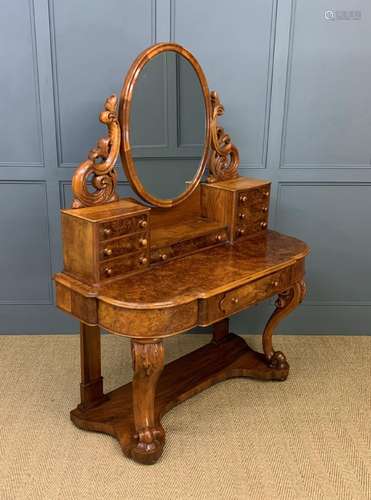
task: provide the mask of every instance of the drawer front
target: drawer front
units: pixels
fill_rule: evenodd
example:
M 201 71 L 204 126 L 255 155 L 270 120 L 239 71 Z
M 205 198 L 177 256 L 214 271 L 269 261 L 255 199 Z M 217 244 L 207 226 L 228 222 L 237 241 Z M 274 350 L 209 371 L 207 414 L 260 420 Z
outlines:
M 237 239 L 255 234 L 262 231 L 266 230 L 268 226 L 268 219 L 263 217 L 258 219 L 247 220 L 242 223 L 238 223 L 236 227 L 235 235 L 235 239 Z
M 222 243 L 228 241 L 227 229 L 223 229 L 201 237 L 176 243 L 170 246 L 152 250 L 151 253 L 151 262 L 154 263 L 168 260 L 169 259 L 179 257 L 199 250 L 204 248 Z
M 304 273 L 304 268 L 302 264 L 296 269 L 299 264 L 290 267 L 229 291 L 201 301 L 200 308 L 200 325 L 205 326 L 218 320 L 231 315 L 244 309 L 249 306 L 264 300 L 289 288 L 291 284 L 299 279 Z
M 148 218 L 145 214 L 139 216 L 124 218 L 102 223 L 99 224 L 98 235 L 100 241 L 103 241 L 123 235 L 137 232 L 145 230 L 148 228 Z
M 146 252 L 137 252 L 124 257 L 100 263 L 99 266 L 99 272 L 100 280 L 106 280 L 147 267 L 149 264 L 149 260 Z
M 278 272 L 251 283 L 225 293 L 219 302 L 219 308 L 220 312 L 227 315 L 232 314 L 250 304 L 271 296 L 287 288 L 290 284 L 291 272 L 291 268 Z
M 263 186 L 262 188 L 254 189 L 247 191 L 242 191 L 238 193 L 238 198 L 236 218 L 235 231 L 234 235 L 235 239 L 248 236 L 265 230 L 268 226 L 270 186 Z
M 246 224 L 253 221 L 268 221 L 268 216 L 269 210 L 268 206 L 262 206 L 254 208 L 248 206 L 245 207 L 239 207 L 237 214 L 237 224 L 242 225 Z
M 241 208 L 248 206 L 254 208 L 258 208 L 262 206 L 269 206 L 270 190 L 270 185 L 265 185 L 265 186 L 258 188 L 245 191 L 238 191 L 238 207 Z
M 140 251 L 146 252 L 149 243 L 148 240 L 148 235 L 145 231 L 141 233 L 137 233 L 129 236 L 100 243 L 99 248 L 99 260 L 103 261 L 109 259 L 122 255 Z

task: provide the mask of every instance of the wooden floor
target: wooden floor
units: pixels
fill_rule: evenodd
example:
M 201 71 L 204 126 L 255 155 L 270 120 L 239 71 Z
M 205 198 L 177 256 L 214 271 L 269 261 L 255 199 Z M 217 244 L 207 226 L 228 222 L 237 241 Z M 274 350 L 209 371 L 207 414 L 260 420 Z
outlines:
M 277 336 L 275 346 L 286 353 L 291 367 L 289 378 L 284 382 L 265 382 L 246 379 L 234 379 L 214 386 L 170 411 L 162 419 L 167 438 L 164 454 L 155 466 L 145 467 L 125 459 L 117 440 L 107 435 L 81 431 L 69 421 L 69 411 L 77 405 L 79 394 L 79 336 L 2 336 L 0 340 L 0 499 L 5 499 L 174 499 L 262 499 L 344 499 L 365 500 L 371 498 L 371 439 L 369 423 L 371 419 L 370 368 L 371 337 Z M 106 335 L 103 339 L 103 369 L 107 391 L 130 380 L 131 369 L 129 341 Z M 167 362 L 207 343 L 208 335 L 182 335 L 165 342 Z M 259 350 L 260 338 L 248 337 L 249 346 Z

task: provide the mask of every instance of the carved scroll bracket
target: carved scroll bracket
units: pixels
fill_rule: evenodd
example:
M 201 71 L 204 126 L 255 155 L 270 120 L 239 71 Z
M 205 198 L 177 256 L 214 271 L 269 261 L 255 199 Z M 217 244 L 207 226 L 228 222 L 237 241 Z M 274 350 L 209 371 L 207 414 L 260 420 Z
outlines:
M 285 356 L 282 352 L 273 350 L 272 339 L 272 335 L 274 330 L 281 320 L 294 310 L 304 299 L 306 292 L 306 287 L 305 283 L 302 279 L 287 290 L 280 293 L 275 302 L 275 309 L 268 321 L 265 327 L 262 338 L 264 354 L 270 366 L 274 368 L 288 368 L 288 364 Z
M 239 153 L 237 148 L 231 141 L 230 136 L 225 132 L 223 128 L 218 125 L 218 117 L 224 115 L 224 108 L 216 91 L 211 91 L 210 95 L 211 105 L 211 152 L 208 165 L 209 173 L 207 180 L 208 183 L 232 179 L 239 177 L 238 171 L 239 161 Z
M 116 186 L 118 177 L 115 165 L 119 152 L 120 146 L 120 127 L 116 111 L 117 105 L 117 97 L 113 95 L 106 99 L 104 110 L 100 113 L 99 120 L 108 127 L 108 136 L 98 140 L 96 147 L 89 152 L 88 159 L 80 164 L 76 170 L 72 180 L 72 185 L 73 199 L 72 208 L 77 208 L 102 204 L 117 200 Z M 89 188 L 90 182 L 93 189 Z
M 158 459 L 162 452 L 165 439 L 165 434 L 163 429 L 155 414 L 155 404 L 156 386 L 164 366 L 164 350 L 162 341 L 158 340 L 142 341 L 144 340 L 132 340 L 132 356 L 134 376 L 133 379 L 133 409 L 134 423 L 136 432 L 133 437 L 136 441 L 136 445 L 131 451 L 132 457 L 137 461 L 143 463 L 153 463 Z

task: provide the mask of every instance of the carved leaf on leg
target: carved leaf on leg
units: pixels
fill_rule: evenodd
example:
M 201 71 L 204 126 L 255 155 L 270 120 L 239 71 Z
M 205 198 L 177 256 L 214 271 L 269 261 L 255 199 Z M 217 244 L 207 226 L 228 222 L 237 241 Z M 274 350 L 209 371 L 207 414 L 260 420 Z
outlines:
M 231 141 L 230 136 L 225 132 L 223 128 L 218 125 L 218 117 L 224 115 L 224 108 L 217 93 L 213 90 L 210 94 L 212 113 L 211 126 L 211 152 L 208 167 L 210 176 L 209 174 L 207 181 L 209 183 L 231 179 L 239 177 L 238 171 L 239 161 L 239 153 L 237 148 Z
M 72 185 L 73 199 L 72 208 L 97 205 L 114 201 L 118 199 L 116 189 L 118 177 L 115 165 L 119 152 L 120 144 L 120 127 L 116 111 L 117 103 L 117 97 L 113 95 L 106 99 L 104 108 L 99 117 L 100 121 L 108 127 L 108 136 L 98 140 L 96 147 L 89 152 L 88 159 L 80 164 L 76 170 L 72 180 Z M 89 191 L 89 182 L 91 182 L 94 191 Z
M 132 450 L 132 455 L 135 460 L 144 463 L 153 463 L 158 459 L 162 452 L 165 436 L 164 430 L 155 417 L 155 402 L 156 386 L 164 365 L 164 351 L 162 341 L 140 342 L 132 340 L 132 356 L 134 376 L 133 379 L 133 402 L 134 420 L 136 432 L 134 438 L 137 442 L 136 446 Z
M 262 337 L 264 354 L 269 363 L 269 366 L 273 368 L 284 369 L 288 369 L 289 367 L 285 355 L 280 351 L 274 351 L 272 343 L 272 337 L 274 330 L 282 319 L 295 309 L 302 301 L 306 292 L 306 286 L 304 280 L 296 283 L 289 289 L 279 294 L 275 303 L 276 308 L 266 324 Z

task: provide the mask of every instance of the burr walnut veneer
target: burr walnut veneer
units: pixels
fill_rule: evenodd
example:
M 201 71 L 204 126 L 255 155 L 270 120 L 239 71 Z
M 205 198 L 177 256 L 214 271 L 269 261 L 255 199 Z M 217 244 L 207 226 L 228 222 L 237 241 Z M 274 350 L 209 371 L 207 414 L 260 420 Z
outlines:
M 285 380 L 290 370 L 285 355 L 272 347 L 272 333 L 277 324 L 301 302 L 304 296 L 304 260 L 309 251 L 306 243 L 268 229 L 270 182 L 242 177 L 238 174 L 238 150 L 216 120 L 224 111 L 217 94 L 208 90 L 206 80 L 199 65 L 190 53 L 176 44 L 158 44 L 141 54 L 133 64 L 124 84 L 118 115 L 116 111 L 117 99 L 113 96 L 108 99 L 100 118 L 108 127 L 108 137 L 101 139 L 76 171 L 72 183 L 74 198 L 73 207 L 62 211 L 64 270 L 55 276 L 57 306 L 81 321 L 81 403 L 70 413 L 73 423 L 82 429 L 108 433 L 117 438 L 126 456 L 145 464 L 155 463 L 160 456 L 166 440 L 160 417 L 172 407 L 213 384 L 231 377 L 250 377 L 262 380 Z M 202 88 L 206 107 L 205 146 L 195 177 L 187 185 L 183 194 L 174 199 L 161 200 L 146 192 L 135 171 L 128 132 L 131 96 L 138 73 L 148 61 L 163 51 L 172 51 L 186 58 L 194 66 Z M 133 382 L 104 394 L 100 357 L 100 327 L 112 334 L 132 338 Z M 252 351 L 242 338 L 228 332 L 228 317 L 276 295 L 275 309 L 262 334 L 262 353 Z M 164 366 L 164 338 L 196 328 L 213 325 L 212 341 L 204 347 Z M 148 204 L 129 198 L 119 200 L 116 193 L 117 175 L 114 165 L 121 147 L 121 160 L 133 188 Z M 200 182 L 207 166 L 208 178 Z

